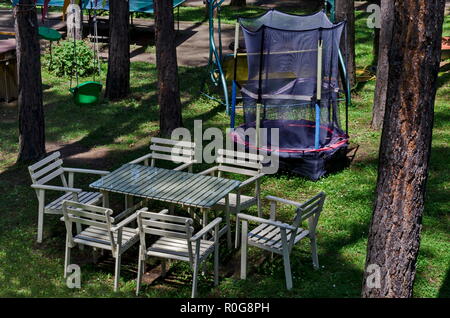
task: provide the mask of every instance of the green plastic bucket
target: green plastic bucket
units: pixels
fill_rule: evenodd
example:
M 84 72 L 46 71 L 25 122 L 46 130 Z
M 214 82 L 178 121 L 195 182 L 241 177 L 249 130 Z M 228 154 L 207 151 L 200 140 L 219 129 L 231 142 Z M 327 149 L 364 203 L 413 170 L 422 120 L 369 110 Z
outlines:
M 73 95 L 75 103 L 81 105 L 89 105 L 98 103 L 102 89 L 102 84 L 99 82 L 93 81 L 89 81 L 80 84 L 76 87 L 69 89 Z
M 57 31 L 53 29 L 46 27 L 42 26 L 38 28 L 38 34 L 44 39 L 51 41 L 59 41 L 61 38 L 62 37 L 60 33 Z

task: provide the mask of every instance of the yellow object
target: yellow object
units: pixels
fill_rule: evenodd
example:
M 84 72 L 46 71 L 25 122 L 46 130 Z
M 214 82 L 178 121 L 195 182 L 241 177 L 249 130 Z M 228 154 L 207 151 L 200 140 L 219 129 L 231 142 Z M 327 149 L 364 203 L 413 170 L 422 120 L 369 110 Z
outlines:
M 62 21 L 66 20 L 65 19 L 65 15 L 67 8 L 70 4 L 70 1 L 72 0 L 65 0 L 64 3 L 62 10 L 63 12 L 62 17 Z
M 374 74 L 367 69 L 367 67 L 364 67 L 366 68 L 356 70 L 356 78 L 357 82 L 365 82 L 373 80 L 377 79 L 376 78 L 375 74 Z
M 237 59 L 237 65 L 236 78 L 238 82 L 247 81 L 248 79 L 248 72 L 247 57 L 245 56 L 238 56 Z M 234 79 L 234 60 L 233 55 L 229 57 L 224 59 L 223 66 L 223 70 L 225 74 L 226 81 L 230 81 Z

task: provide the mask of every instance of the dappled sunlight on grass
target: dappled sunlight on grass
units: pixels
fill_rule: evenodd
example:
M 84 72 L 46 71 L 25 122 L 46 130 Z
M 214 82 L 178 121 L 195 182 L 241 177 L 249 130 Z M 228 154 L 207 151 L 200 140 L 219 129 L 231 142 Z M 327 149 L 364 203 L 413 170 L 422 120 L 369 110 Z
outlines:
M 349 168 L 315 182 L 287 175 L 266 176 L 262 184 L 262 196 L 273 195 L 301 202 L 322 190 L 328 195 L 318 226 L 318 240 L 320 271 L 313 270 L 308 241 L 296 245 L 292 255 L 294 290 L 285 290 L 284 272 L 281 258 L 266 256 L 260 266 L 255 262 L 265 256 L 261 250 L 250 248 L 249 275 L 246 281 L 237 279 L 239 272 L 232 273 L 237 251 L 228 251 L 222 241 L 220 262 L 222 275 L 218 287 L 214 287 L 211 263 L 205 276 L 199 278 L 199 295 L 205 297 L 360 297 L 368 233 L 377 176 L 377 161 L 380 132 L 369 129 L 375 81 L 360 86 L 355 90 L 349 116 L 349 132 L 352 144 L 360 144 L 355 160 Z M 74 258 L 82 268 L 82 289 L 70 289 L 66 286 L 63 274 L 65 229 L 57 216 L 45 216 L 44 244 L 36 244 L 37 202 L 35 194 L 29 186 L 31 182 L 25 165 L 14 165 L 18 139 L 17 122 L 0 120 L 0 207 L 0 297 L 135 297 L 137 261 L 137 249 L 127 251 L 123 264 L 124 272 L 118 294 L 113 292 L 114 267 L 110 253 L 94 265 L 89 250 L 73 249 Z M 156 66 L 143 62 L 131 63 L 132 91 L 130 97 L 118 102 L 101 101 L 97 106 L 75 106 L 68 90 L 70 79 L 54 77 L 43 70 L 44 94 L 47 141 L 55 147 L 80 147 L 88 159 L 71 161 L 77 166 L 91 169 L 94 164 L 104 169 L 113 169 L 148 152 L 149 137 L 158 134 L 159 114 L 156 92 L 157 81 Z M 448 282 L 450 220 L 448 216 L 450 185 L 450 172 L 448 168 L 450 129 L 450 111 L 448 107 L 450 87 L 447 71 L 442 71 L 436 100 L 433 145 L 421 244 L 414 295 L 418 297 L 449 296 L 443 281 Z M 179 67 L 183 113 L 183 125 L 193 131 L 194 120 L 203 119 L 203 128 L 216 127 L 225 130 L 230 123 L 224 107 L 200 95 L 200 86 L 205 74 L 204 68 Z M 166 279 L 159 278 L 149 286 L 145 285 L 140 297 L 190 297 L 192 279 L 191 270 L 186 263 L 173 263 Z M 365 26 L 365 13 L 357 12 L 357 65 L 362 68 L 371 64 L 372 44 L 372 31 Z M 278 215 L 281 220 L 290 221 L 295 213 L 292 208 L 280 206 Z M 76 180 L 76 184 L 86 190 L 93 180 L 83 176 Z M 98 149 L 106 150 L 97 157 L 88 157 Z M 103 64 L 101 81 L 105 84 L 106 64 Z M 265 200 L 263 214 L 269 216 L 269 209 Z M 113 202 L 122 204 L 122 197 L 113 197 Z M 209 166 L 201 164 L 194 169 L 199 171 Z M 255 215 L 257 210 L 253 206 L 248 212 Z M 450 22 L 447 16 L 446 25 Z

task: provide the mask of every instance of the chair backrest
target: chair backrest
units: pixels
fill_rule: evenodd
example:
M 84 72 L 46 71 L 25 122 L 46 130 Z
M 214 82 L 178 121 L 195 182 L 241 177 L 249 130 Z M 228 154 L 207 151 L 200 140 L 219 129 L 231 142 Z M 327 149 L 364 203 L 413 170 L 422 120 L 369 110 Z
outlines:
M 60 152 L 55 152 L 50 155 L 34 164 L 28 167 L 28 168 L 33 184 L 37 184 L 42 185 L 60 176 L 63 187 L 67 187 L 68 185 L 66 178 L 64 174 L 64 171 L 62 166 L 63 162 L 60 158 Z
M 151 167 L 155 166 L 155 160 L 158 159 L 172 161 L 176 163 L 188 163 L 194 161 L 195 149 L 195 143 L 187 141 L 180 141 L 176 140 L 153 137 L 151 140 L 150 151 L 151 149 Z
M 227 172 L 241 174 L 249 176 L 254 176 L 261 173 L 262 167 L 263 156 L 255 154 L 225 149 L 218 149 L 218 155 L 216 161 L 219 165 L 219 178 L 223 172 Z
M 320 192 L 320 193 L 303 203 L 296 209 L 296 214 L 292 225 L 296 230 L 303 220 L 308 220 L 308 230 L 311 232 L 315 231 L 321 211 L 322 211 L 325 199 L 326 196 L 324 192 Z M 289 248 L 292 248 L 295 239 L 295 235 L 292 235 L 289 244 Z
M 66 226 L 68 243 L 72 246 L 74 245 L 73 240 L 74 236 L 72 232 L 73 223 L 77 223 L 81 225 L 94 226 L 94 227 L 107 230 L 111 244 L 111 247 L 114 254 L 116 245 L 111 228 L 115 218 L 111 217 L 113 212 L 111 209 L 75 202 L 76 201 L 65 200 L 62 205 L 63 215 L 64 221 Z M 96 240 L 91 238 L 90 238 L 90 240 Z
M 190 218 L 176 216 L 139 210 L 137 218 L 140 237 L 141 248 L 146 249 L 145 238 L 145 234 L 154 235 L 162 237 L 184 239 L 186 240 L 189 256 L 189 260 L 193 265 L 194 255 L 190 239 L 193 233 L 194 229 L 192 225 L 194 221 Z

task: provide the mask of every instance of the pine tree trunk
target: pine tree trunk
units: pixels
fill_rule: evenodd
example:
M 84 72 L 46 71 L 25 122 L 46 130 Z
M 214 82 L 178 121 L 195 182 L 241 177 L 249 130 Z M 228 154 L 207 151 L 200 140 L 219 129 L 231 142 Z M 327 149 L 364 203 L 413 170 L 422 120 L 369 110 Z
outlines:
M 354 0 L 336 0 L 335 5 L 335 14 L 336 22 L 347 20 L 347 35 L 342 36 L 341 46 L 341 50 L 343 54 L 346 59 L 346 63 L 350 85 L 354 86 L 356 82 L 356 75 L 355 52 L 355 27 Z M 344 42 L 347 38 L 347 43 Z
M 431 147 L 434 106 L 440 55 L 440 47 L 445 0 L 399 0 L 394 2 L 392 40 L 389 49 L 389 70 L 386 100 L 386 108 L 380 149 L 376 198 L 369 232 L 365 274 L 362 293 L 363 297 L 412 297 L 420 239 L 421 223 Z M 368 283 L 373 273 L 368 268 L 372 263 L 379 267 L 380 287 Z
M 231 0 L 230 5 L 231 6 L 241 7 L 245 7 L 246 5 L 246 0 Z
M 17 161 L 22 162 L 26 162 L 36 160 L 45 155 L 45 126 L 43 105 L 42 86 L 40 54 L 40 47 L 38 37 L 38 23 L 36 13 L 36 9 L 31 5 L 34 5 L 34 0 L 20 0 L 20 3 L 14 8 L 15 20 L 15 30 L 17 46 L 16 52 L 17 56 L 18 85 L 19 89 L 18 103 L 19 123 L 19 152 Z
M 110 12 L 110 21 L 109 32 L 110 41 L 109 46 L 108 69 L 106 85 L 105 97 L 114 100 L 120 99 L 126 97 L 130 92 L 130 50 L 129 45 L 130 41 L 129 32 L 129 0 L 109 0 Z
M 378 61 L 379 52 L 380 36 L 380 28 L 379 28 L 375 26 L 374 30 L 373 49 L 373 56 L 372 65 L 377 65 Z M 373 3 L 381 7 L 381 0 L 374 0 L 370 3 Z
M 377 64 L 376 85 L 374 98 L 374 102 L 371 126 L 374 129 L 378 130 L 382 128 L 383 121 L 385 110 L 387 85 L 388 81 L 389 64 L 388 61 L 388 50 L 391 43 L 392 35 L 392 29 L 394 21 L 393 11 L 394 11 L 393 0 L 381 0 L 381 27 L 379 39 L 378 60 Z
M 174 129 L 182 126 L 182 119 L 180 95 L 179 90 L 177 61 L 175 40 L 174 19 L 171 1 L 161 0 L 154 0 L 155 17 L 156 49 L 156 59 L 158 74 L 158 99 L 160 110 L 160 132 L 161 136 L 169 136 Z

